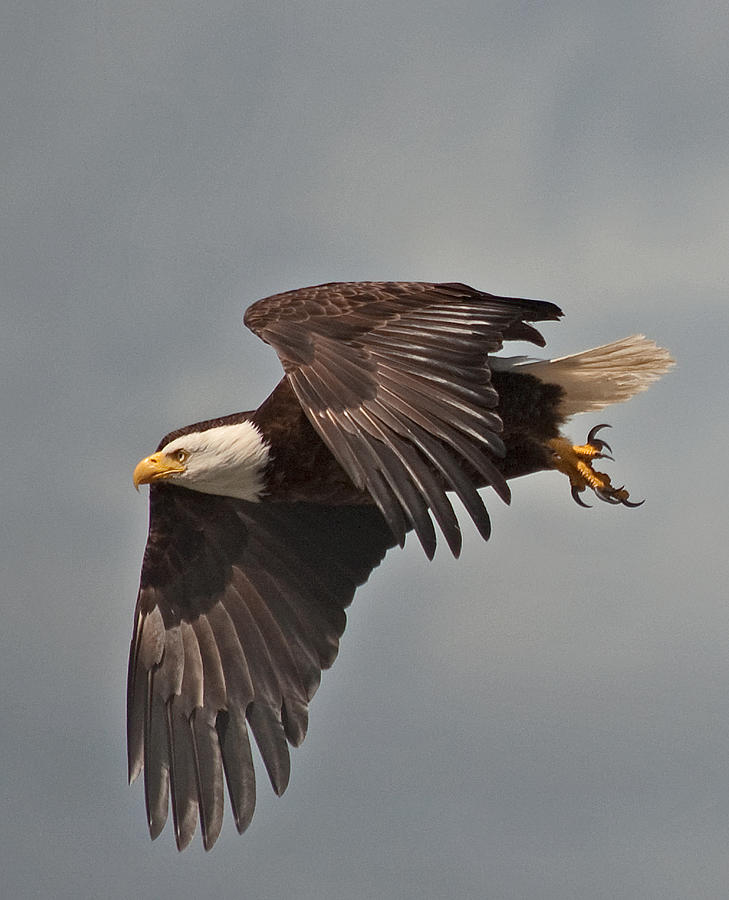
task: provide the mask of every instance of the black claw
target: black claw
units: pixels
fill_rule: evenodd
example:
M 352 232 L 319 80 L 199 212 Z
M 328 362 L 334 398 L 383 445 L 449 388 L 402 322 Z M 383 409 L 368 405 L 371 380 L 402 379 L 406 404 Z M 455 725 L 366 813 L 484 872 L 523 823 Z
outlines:
M 579 496 L 580 492 L 584 489 L 577 486 L 578 485 L 573 485 L 571 489 L 571 495 L 573 499 L 576 503 L 582 507 L 587 508 L 591 508 L 591 505 L 585 503 Z
M 645 503 L 645 499 L 638 502 L 634 502 L 630 501 L 627 498 L 621 501 L 621 504 L 629 508 L 636 508 L 641 506 Z
M 606 423 L 602 423 L 604 424 L 599 424 L 595 426 L 589 431 L 587 441 L 592 442 L 597 432 L 606 427 L 613 427 Z
M 621 501 L 615 497 L 612 493 L 608 493 L 598 488 L 595 491 L 596 495 L 602 500 L 613 505 L 617 505 L 621 503 Z
M 612 427 L 608 424 L 605 423 L 594 426 L 589 432 L 587 438 L 587 444 L 592 445 L 600 451 L 605 448 L 611 453 L 613 452 L 609 444 L 602 440 L 595 437 L 598 431 L 606 427 Z

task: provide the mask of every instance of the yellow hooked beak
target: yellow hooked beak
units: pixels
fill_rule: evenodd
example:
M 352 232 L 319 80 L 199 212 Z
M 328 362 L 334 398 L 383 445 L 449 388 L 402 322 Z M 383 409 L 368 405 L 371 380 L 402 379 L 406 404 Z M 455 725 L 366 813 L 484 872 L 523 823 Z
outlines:
M 185 472 L 185 466 L 179 460 L 162 453 L 157 452 L 141 460 L 134 469 L 133 476 L 134 487 L 139 490 L 139 484 L 150 484 L 157 481 L 167 479 L 173 475 Z

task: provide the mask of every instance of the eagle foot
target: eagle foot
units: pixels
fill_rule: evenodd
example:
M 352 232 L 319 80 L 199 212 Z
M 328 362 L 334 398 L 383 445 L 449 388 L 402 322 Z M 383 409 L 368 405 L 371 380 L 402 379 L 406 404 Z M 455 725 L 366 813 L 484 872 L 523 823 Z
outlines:
M 645 501 L 633 502 L 629 500 L 629 494 L 624 486 L 614 487 L 608 475 L 595 470 L 592 465 L 592 461 L 603 458 L 612 460 L 612 450 L 607 443 L 596 436 L 597 432 L 610 425 L 601 424 L 592 428 L 588 434 L 586 443 L 581 445 L 572 445 L 568 439 L 561 437 L 550 440 L 548 444 L 554 454 L 555 468 L 567 475 L 570 480 L 572 497 L 579 506 L 590 508 L 588 504 L 581 499 L 580 495 L 586 488 L 590 488 L 600 500 L 615 505 L 623 505 L 630 508 L 638 507 Z

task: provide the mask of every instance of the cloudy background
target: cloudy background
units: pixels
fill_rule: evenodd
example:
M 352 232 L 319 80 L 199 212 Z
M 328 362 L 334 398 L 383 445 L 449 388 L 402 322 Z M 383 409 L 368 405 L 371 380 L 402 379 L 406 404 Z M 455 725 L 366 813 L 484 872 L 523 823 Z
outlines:
M 727 4 L 692 2 L 337 2 L 6 0 L 0 18 L 2 225 L 0 363 L 1 404 L 0 873 L 7 897 L 481 898 L 551 900 L 720 897 L 729 882 L 729 623 L 726 507 L 729 143 Z M 169 826 L 154 845 L 147 836 L 142 787 L 125 784 L 124 701 L 127 649 L 146 524 L 146 497 L 131 490 L 131 468 L 172 426 L 257 405 L 280 376 L 275 355 L 241 327 L 244 306 L 267 294 L 325 280 L 388 279 L 464 280 L 486 290 L 553 299 L 568 312 L 563 323 L 544 327 L 554 356 L 642 330 L 673 350 L 679 365 L 663 382 L 628 405 L 572 424 L 576 439 L 604 417 L 613 424 L 614 475 L 648 503 L 638 511 L 573 505 L 565 479 L 549 473 L 516 483 L 510 509 L 491 498 L 495 534 L 487 546 L 469 532 L 458 564 L 441 551 L 429 566 L 414 543 L 390 557 L 356 598 L 339 658 L 312 705 L 310 737 L 294 755 L 291 788 L 275 799 L 262 778 L 258 814 L 242 839 L 229 818 L 212 854 L 196 843 L 179 856 Z

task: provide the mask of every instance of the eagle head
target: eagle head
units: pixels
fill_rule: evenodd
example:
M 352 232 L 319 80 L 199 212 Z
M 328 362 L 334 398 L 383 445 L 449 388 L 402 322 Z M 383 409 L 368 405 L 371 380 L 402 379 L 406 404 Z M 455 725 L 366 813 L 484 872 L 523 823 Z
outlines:
M 134 469 L 133 482 L 137 490 L 141 484 L 151 484 L 164 481 L 184 488 L 251 501 L 258 501 L 265 492 L 265 471 L 269 457 L 269 447 L 260 431 L 252 421 L 245 420 L 206 428 L 195 426 L 181 434 L 177 431 L 171 440 L 165 439 L 158 450 L 141 460 Z

